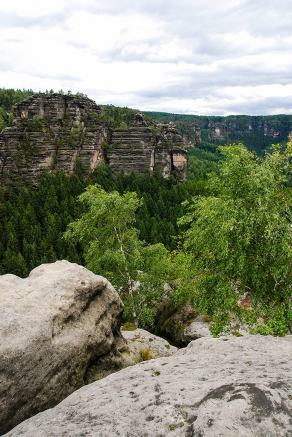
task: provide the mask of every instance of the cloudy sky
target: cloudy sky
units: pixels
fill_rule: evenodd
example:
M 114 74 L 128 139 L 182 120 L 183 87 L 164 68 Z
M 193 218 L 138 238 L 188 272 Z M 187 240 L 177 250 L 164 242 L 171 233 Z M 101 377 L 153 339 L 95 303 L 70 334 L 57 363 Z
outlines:
M 292 113 L 292 0 L 7 0 L 0 0 L 0 87 L 31 88 L 35 90 L 58 89 L 84 92 L 99 103 L 109 103 L 149 110 L 213 115 L 236 114 L 261 114 Z

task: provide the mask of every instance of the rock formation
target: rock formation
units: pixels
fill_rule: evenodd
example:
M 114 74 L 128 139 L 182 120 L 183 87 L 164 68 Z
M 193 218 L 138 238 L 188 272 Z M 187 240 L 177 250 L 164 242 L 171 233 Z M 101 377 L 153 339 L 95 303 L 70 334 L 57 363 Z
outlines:
M 162 174 L 163 178 L 168 178 L 172 173 L 176 173 L 180 181 L 186 180 L 187 170 L 187 154 L 184 141 L 172 123 L 155 125 L 145 121 L 142 115 L 138 113 L 134 118 L 131 126 L 127 129 L 118 129 L 113 132 L 111 145 L 107 154 L 110 165 L 114 173 L 121 171 L 128 173 L 132 172 L 142 174 L 146 172 Z
M 202 316 L 198 315 L 184 330 L 184 335 L 186 339 L 190 341 L 193 340 L 204 337 L 211 337 L 210 329 L 209 328 L 209 324 Z
M 128 173 L 133 172 L 139 174 L 147 172 L 157 172 L 167 178 L 174 172 L 180 180 L 185 180 L 187 172 L 187 153 L 184 147 L 185 143 L 173 124 L 159 125 L 145 121 L 141 114 L 137 114 L 127 128 L 114 130 L 101 116 L 101 109 L 91 100 L 86 97 L 69 95 L 53 94 L 35 94 L 16 106 L 14 110 L 12 126 L 5 129 L 0 134 L 0 184 L 12 179 L 22 178 L 36 183 L 40 176 L 47 170 L 61 170 L 67 173 L 73 173 L 79 162 L 87 172 L 92 172 L 101 162 L 107 162 L 111 167 L 114 173 L 121 171 Z
M 194 322 L 198 316 L 198 314 L 194 307 L 188 304 L 184 305 L 179 308 L 175 307 L 171 298 L 171 291 L 166 286 L 165 294 L 159 305 L 158 305 L 155 323 L 155 328 L 157 335 L 168 339 L 173 344 L 179 347 L 183 347 L 189 344 L 190 341 L 199 337 L 197 336 L 191 337 L 188 328 Z
M 209 140 L 213 142 L 239 141 L 247 137 L 259 137 L 259 139 L 267 137 L 275 141 L 279 140 L 283 140 L 283 134 L 286 140 L 288 136 L 287 125 L 284 133 L 282 129 L 273 126 L 263 117 L 257 117 L 249 116 L 251 117 L 238 116 L 231 119 L 227 117 L 223 120 L 219 122 L 217 121 L 213 121 L 211 117 L 208 122 Z
M 99 119 L 100 109 L 92 100 L 84 97 L 57 94 L 49 95 L 40 94 L 32 96 L 15 107 L 14 112 L 13 126 L 4 129 L 0 135 L 0 173 L 2 180 L 18 177 L 34 181 L 38 179 L 45 170 L 61 170 L 71 174 L 75 168 L 77 160 L 87 169 L 93 171 L 99 163 L 104 160 L 102 146 L 107 140 L 108 130 L 105 124 Z
M 192 342 L 189 346 L 170 357 L 151 360 L 123 370 L 108 377 L 78 390 L 54 408 L 41 413 L 19 425 L 7 435 L 10 437 L 22 435 L 27 437 L 62 436 L 78 437 L 82 435 L 105 437 L 112 436 L 137 436 L 162 437 L 166 436 L 243 437 L 288 437 L 292 431 L 291 402 L 292 370 L 291 366 L 292 344 L 292 336 L 281 338 L 254 336 L 247 337 L 203 338 Z
M 122 330 L 122 335 L 126 340 L 134 360 L 138 361 L 152 359 L 162 357 L 170 356 L 174 354 L 177 350 L 177 348 L 169 344 L 169 342 L 162 338 L 152 334 L 147 331 L 143 329 L 136 329 L 127 331 Z
M 194 145 L 199 147 L 202 142 L 204 148 L 208 143 L 212 143 L 216 145 L 242 142 L 249 148 L 260 152 L 271 145 L 280 142 L 286 142 L 290 133 L 292 132 L 292 115 L 254 116 L 241 115 L 219 116 L 210 116 L 188 115 L 164 113 L 146 112 L 147 115 L 158 121 L 163 120 L 163 122 L 171 121 L 175 122 L 179 131 Z
M 0 330 L 0 435 L 30 416 L 55 405 L 75 390 L 89 381 L 91 368 L 118 367 L 121 363 L 120 351 L 126 346 L 120 334 L 120 318 L 123 306 L 117 293 L 106 279 L 96 275 L 81 266 L 64 261 L 59 261 L 52 264 L 46 264 L 34 269 L 25 280 L 9 274 L 0 276 L 0 301 L 1 307 Z

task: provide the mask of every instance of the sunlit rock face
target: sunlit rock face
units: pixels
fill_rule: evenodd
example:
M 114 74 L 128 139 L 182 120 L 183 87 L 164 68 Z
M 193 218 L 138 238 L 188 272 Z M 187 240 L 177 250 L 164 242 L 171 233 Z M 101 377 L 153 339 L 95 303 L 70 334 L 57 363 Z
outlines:
M 36 183 L 45 171 L 63 171 L 68 174 L 73 173 L 79 163 L 88 172 L 94 171 L 98 165 L 107 162 L 115 173 L 122 171 L 127 174 L 132 173 L 140 174 L 157 172 L 167 178 L 174 173 L 182 181 L 186 179 L 187 171 L 187 153 L 185 149 L 186 143 L 173 124 L 159 125 L 145 120 L 142 114 L 136 114 L 130 124 L 123 129 L 113 129 L 101 118 L 101 108 L 93 101 L 84 96 L 55 94 L 38 94 L 30 97 L 16 106 L 14 110 L 12 126 L 5 129 L 0 133 L 0 182 L 3 184 L 10 180 L 26 180 Z

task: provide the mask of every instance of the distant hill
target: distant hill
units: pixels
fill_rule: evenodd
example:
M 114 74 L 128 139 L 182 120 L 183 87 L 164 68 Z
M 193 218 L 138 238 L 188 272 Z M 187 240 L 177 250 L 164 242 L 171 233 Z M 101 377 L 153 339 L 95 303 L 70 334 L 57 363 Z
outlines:
M 242 142 L 252 149 L 260 153 L 272 144 L 285 142 L 292 131 L 292 115 L 251 116 L 246 115 L 216 116 L 203 116 L 176 114 L 161 112 L 145 112 L 145 114 L 160 123 L 174 122 L 177 126 L 179 131 L 189 140 L 195 144 L 212 148 L 212 145 L 233 143 L 236 142 Z

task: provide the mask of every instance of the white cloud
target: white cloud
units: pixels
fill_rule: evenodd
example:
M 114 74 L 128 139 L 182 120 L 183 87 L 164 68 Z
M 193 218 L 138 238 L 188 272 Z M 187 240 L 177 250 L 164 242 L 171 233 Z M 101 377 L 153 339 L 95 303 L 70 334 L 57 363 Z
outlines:
M 101 103 L 110 103 L 150 109 L 206 114 L 291 112 L 292 94 L 292 5 L 290 0 L 191 0 L 106 0 L 43 0 L 12 0 L 0 3 L 0 85 L 7 87 L 26 87 L 41 90 L 53 88 L 84 92 Z

